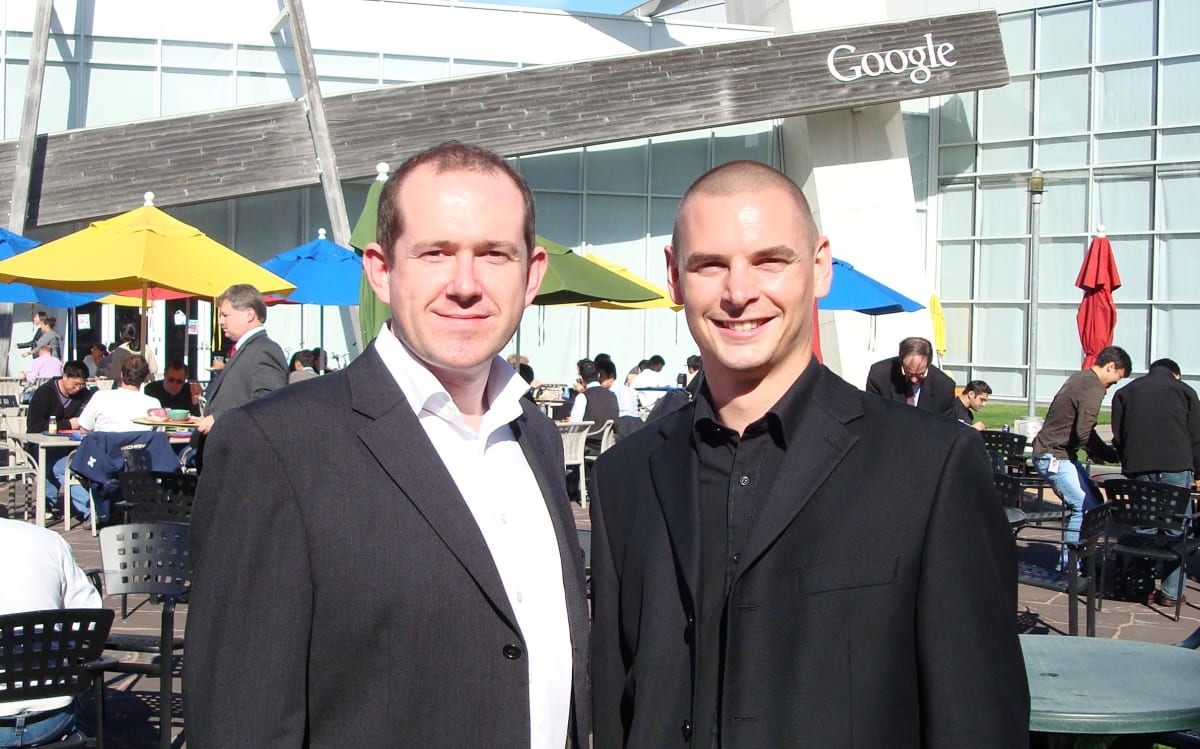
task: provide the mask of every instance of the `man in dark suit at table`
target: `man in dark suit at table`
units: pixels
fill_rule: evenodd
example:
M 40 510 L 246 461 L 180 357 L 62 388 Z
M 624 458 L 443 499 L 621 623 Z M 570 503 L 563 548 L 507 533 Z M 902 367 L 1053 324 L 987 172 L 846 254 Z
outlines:
M 982 442 L 950 420 L 866 395 L 821 366 L 811 355 L 814 299 L 827 293 L 833 272 L 829 241 L 819 234 L 803 194 L 790 179 L 764 164 L 732 161 L 700 177 L 680 203 L 667 259 L 669 287 L 702 353 L 705 377 L 695 402 L 626 438 L 597 459 L 592 510 L 594 747 L 622 747 L 1015 747 L 1027 744 L 1028 684 L 1013 618 L 1016 606 L 1015 547 L 992 486 Z
M 866 387 L 867 392 L 889 399 L 906 403 L 931 412 L 954 417 L 955 381 L 931 363 L 933 354 L 932 344 L 926 338 L 910 337 L 901 341 L 898 356 L 882 360 L 872 365 L 869 371 Z
M 587 612 L 578 539 L 563 480 L 563 444 L 555 427 L 523 394 L 528 386 L 497 354 L 512 337 L 546 270 L 547 254 L 534 244 L 533 193 L 506 161 L 494 153 L 460 143 L 448 143 L 412 157 L 389 179 L 380 196 L 377 237 L 364 251 L 365 277 L 393 314 L 369 348 L 345 369 L 302 383 L 222 416 L 213 432 L 192 525 L 195 574 L 188 619 L 188 664 L 184 677 L 189 746 L 199 749 L 234 747 L 587 747 Z

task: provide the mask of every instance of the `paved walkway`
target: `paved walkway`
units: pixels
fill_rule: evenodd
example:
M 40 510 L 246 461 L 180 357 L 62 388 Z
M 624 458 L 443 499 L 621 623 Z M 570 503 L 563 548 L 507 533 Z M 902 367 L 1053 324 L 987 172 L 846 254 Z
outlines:
M 107 744 L 114 749 L 152 749 L 157 746 L 158 728 L 157 679 L 146 677 L 112 675 L 108 683 L 109 689 L 106 713 Z M 1172 621 L 1173 610 L 1136 603 L 1105 600 L 1097 618 L 1097 636 L 1162 643 L 1176 643 L 1200 627 L 1200 607 L 1192 603 L 1184 604 L 1180 623 Z M 1022 585 L 1018 588 L 1019 601 L 1016 622 L 1020 632 L 1065 635 L 1067 630 L 1067 595 Z M 130 599 L 132 610 L 126 619 L 119 618 L 120 600 L 110 596 L 105 603 L 119 613 L 114 625 L 114 631 L 156 634 L 159 626 L 159 607 L 139 599 Z M 73 547 L 78 562 L 84 569 L 101 567 L 98 543 L 84 526 L 76 526 L 64 535 Z M 1041 538 L 1019 542 L 1019 555 L 1023 561 L 1047 564 L 1058 555 L 1054 534 L 1046 531 Z M 177 660 L 172 732 L 176 747 L 186 746 L 183 723 Z M 1193 561 L 1189 569 L 1187 599 L 1200 603 L 1200 563 Z M 177 611 L 176 622 L 177 634 L 183 635 L 188 608 L 182 604 Z M 576 507 L 575 516 L 580 527 L 591 527 L 586 511 Z M 90 722 L 85 715 L 85 728 L 90 728 Z M 1081 629 L 1084 611 L 1080 607 Z M 53 528 L 62 532 L 61 523 Z

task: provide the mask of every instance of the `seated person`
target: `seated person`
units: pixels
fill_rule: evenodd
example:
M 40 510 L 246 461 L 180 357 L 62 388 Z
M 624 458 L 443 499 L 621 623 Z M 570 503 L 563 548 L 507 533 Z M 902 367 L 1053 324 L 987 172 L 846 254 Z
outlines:
M 62 362 L 53 355 L 50 346 L 43 346 L 38 349 L 36 357 L 26 375 L 27 383 L 34 383 L 38 381 L 61 376 L 62 372 Z
M 0 588 L 4 593 L 0 598 L 0 615 L 67 608 L 103 608 L 101 596 L 73 559 L 71 547 L 58 533 L 18 520 L 0 519 Z M 53 742 L 75 730 L 76 717 L 72 697 L 53 697 L 14 702 L 0 702 L 0 747 L 28 746 Z
M 140 385 L 149 374 L 149 368 L 145 358 L 138 354 L 133 354 L 124 359 L 121 364 L 120 378 L 115 389 L 98 391 L 92 397 L 78 418 L 80 432 L 126 432 L 149 431 L 151 426 L 134 423 L 133 419 L 146 417 L 149 410 L 159 408 L 160 404 L 156 399 L 140 392 Z M 71 486 L 71 503 L 80 517 L 87 521 L 90 513 L 88 491 L 78 483 Z M 107 508 L 97 503 L 97 511 L 101 520 L 107 517 Z M 63 474 L 59 472 L 60 464 L 55 464 L 55 471 L 61 485 Z M 65 460 L 61 468 L 66 469 Z
M 81 361 L 69 361 L 63 367 L 63 375 L 44 384 L 35 391 L 29 404 L 26 416 L 26 432 L 41 433 L 48 429 L 50 417 L 55 417 L 58 429 L 79 429 L 79 417 L 93 394 L 86 386 L 87 368 Z M 46 478 L 46 497 L 48 509 L 60 508 L 59 498 L 62 481 L 71 447 L 47 447 L 46 456 L 52 467 Z
M 974 380 L 968 382 L 960 395 L 956 396 L 953 404 L 954 416 L 957 420 L 980 431 L 986 430 L 984 422 L 974 419 L 975 413 L 985 407 L 992 391 L 989 385 L 981 380 Z
M 145 387 L 144 393 L 158 400 L 162 407 L 168 409 L 181 409 L 188 410 L 194 416 L 200 416 L 199 397 L 199 390 L 192 387 L 188 384 L 186 366 L 181 359 L 173 359 L 168 362 L 165 377 L 161 380 L 154 381 Z
M 83 360 L 88 369 L 90 377 L 106 376 L 109 357 L 106 347 L 101 343 L 98 342 L 91 345 L 90 352 Z
M 620 413 L 616 397 L 599 382 L 597 367 L 591 359 L 584 358 L 577 362 L 579 377 L 568 420 L 572 422 L 589 421 L 593 423 L 586 441 L 586 454 L 591 455 L 599 455 L 602 439 L 601 428 L 608 420 L 615 421 Z
M 317 377 L 318 373 L 314 368 L 315 360 L 315 356 L 312 350 L 301 350 L 292 355 L 289 365 L 288 384 L 289 384 Z

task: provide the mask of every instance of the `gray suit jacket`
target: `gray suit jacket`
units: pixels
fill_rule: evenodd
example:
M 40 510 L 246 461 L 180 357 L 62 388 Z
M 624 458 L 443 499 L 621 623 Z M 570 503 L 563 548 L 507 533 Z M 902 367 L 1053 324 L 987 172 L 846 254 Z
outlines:
M 524 747 L 529 745 L 528 669 L 524 641 L 488 547 L 471 513 L 395 381 L 372 346 L 347 369 L 295 385 L 222 416 L 212 433 L 192 525 L 195 574 L 187 629 L 188 659 L 184 685 L 190 747 L 216 749 L 294 747 Z M 559 545 L 574 655 L 572 742 L 587 746 L 587 613 L 578 540 L 565 489 L 561 440 L 553 426 L 532 404 L 523 403 L 525 415 L 511 424 L 545 497 Z
M 923 411 L 865 395 L 823 368 L 797 425 L 788 425 L 787 450 L 776 478 L 759 509 L 733 575 L 721 633 L 695 633 L 701 562 L 698 462 L 692 444 L 693 405 L 645 427 L 599 457 L 592 508 L 594 747 L 711 747 L 710 726 L 692 726 L 695 637 L 723 636 L 724 676 L 720 714 L 721 746 L 738 748 L 1019 747 L 1028 743 L 1028 687 L 1014 620 L 1016 608 L 1016 547 L 991 484 L 982 443 L 971 429 Z
M 226 365 L 210 383 L 205 395 L 207 403 L 205 414 L 217 415 L 230 409 L 235 408 L 283 387 L 287 384 L 287 369 L 282 350 L 264 331 L 252 336 L 237 348 L 235 355 L 229 358 Z

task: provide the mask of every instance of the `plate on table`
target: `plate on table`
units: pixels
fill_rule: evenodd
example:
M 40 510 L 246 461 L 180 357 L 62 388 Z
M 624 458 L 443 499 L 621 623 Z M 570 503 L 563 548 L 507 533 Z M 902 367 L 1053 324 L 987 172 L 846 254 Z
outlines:
M 82 439 L 82 433 L 78 430 L 66 430 L 59 430 L 53 433 L 45 430 L 42 434 L 49 436 L 69 437 L 70 439 L 78 441 Z

